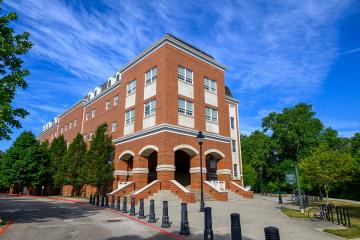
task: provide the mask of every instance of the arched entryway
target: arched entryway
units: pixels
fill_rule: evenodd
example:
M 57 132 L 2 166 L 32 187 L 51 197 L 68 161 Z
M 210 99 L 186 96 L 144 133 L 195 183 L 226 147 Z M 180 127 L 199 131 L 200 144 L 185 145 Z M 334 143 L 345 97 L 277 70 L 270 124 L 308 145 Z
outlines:
M 152 181 L 157 180 L 157 170 L 156 172 L 157 162 L 158 149 L 156 146 L 152 145 L 148 145 L 146 146 L 140 150 L 139 155 L 147 159 L 148 161 L 148 172 L 147 183 L 151 183 Z
M 120 154 L 119 158 L 120 160 L 125 162 L 126 164 L 126 170 L 128 173 L 126 181 L 130 181 L 131 173 L 132 175 L 133 165 L 133 161 L 134 153 L 131 151 L 127 150 Z
M 192 157 L 198 154 L 197 150 L 191 146 L 189 145 L 178 145 L 172 150 L 174 150 L 175 160 L 175 180 L 179 182 L 181 184 L 186 187 L 191 185 L 190 165 L 191 159 Z
M 206 169 L 207 171 L 206 176 L 206 180 L 209 181 L 214 180 L 218 180 L 217 177 L 218 161 L 224 158 L 225 156 L 222 152 L 216 149 L 210 149 L 205 152 L 206 160 Z

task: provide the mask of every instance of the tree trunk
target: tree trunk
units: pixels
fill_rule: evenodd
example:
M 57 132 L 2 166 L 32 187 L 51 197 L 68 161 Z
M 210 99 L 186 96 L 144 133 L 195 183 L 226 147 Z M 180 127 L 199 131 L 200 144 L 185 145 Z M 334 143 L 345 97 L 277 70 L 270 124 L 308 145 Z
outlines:
M 326 195 L 326 203 L 328 206 L 328 183 L 324 183 L 324 188 Z

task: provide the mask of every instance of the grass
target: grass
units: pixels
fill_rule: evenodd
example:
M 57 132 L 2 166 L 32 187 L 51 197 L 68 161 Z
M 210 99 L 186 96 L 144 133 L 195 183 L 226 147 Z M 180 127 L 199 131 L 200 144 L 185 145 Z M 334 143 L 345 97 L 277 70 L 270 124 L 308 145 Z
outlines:
M 347 202 L 333 200 L 335 201 L 330 201 L 329 203 L 336 206 L 343 207 L 349 209 L 351 228 L 345 227 L 347 228 L 339 229 L 326 229 L 323 231 L 348 239 L 359 238 L 360 236 L 360 204 L 355 204 Z M 300 211 L 287 208 L 282 208 L 281 211 L 286 215 L 290 217 L 297 218 L 308 218 L 308 212 L 306 209 L 305 213 L 301 213 Z M 320 203 L 316 203 L 312 204 L 312 207 L 316 207 L 320 205 L 320 204 L 324 204 L 324 202 L 318 202 Z M 336 218 L 336 213 L 334 217 Z

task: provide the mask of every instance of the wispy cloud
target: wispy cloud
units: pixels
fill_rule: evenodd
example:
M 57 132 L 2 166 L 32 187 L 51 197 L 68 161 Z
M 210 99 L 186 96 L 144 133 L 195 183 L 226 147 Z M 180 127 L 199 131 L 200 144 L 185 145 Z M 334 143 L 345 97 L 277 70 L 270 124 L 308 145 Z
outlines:
M 18 103 L 29 107 L 41 117 L 47 116 L 50 120 L 58 109 L 69 106 L 97 85 L 105 81 L 108 76 L 114 74 L 123 65 L 168 31 L 208 52 L 227 66 L 226 79 L 236 97 L 240 98 L 243 108 L 263 108 L 264 102 L 269 103 L 266 109 L 277 109 L 285 104 L 290 104 L 308 97 L 317 92 L 322 85 L 332 63 L 338 55 L 338 23 L 355 1 L 351 0 L 298 1 L 220 1 L 169 1 L 165 0 L 153 2 L 124 0 L 125 1 L 105 0 L 93 1 L 25 0 L 23 1 L 5 1 L 8 8 L 20 14 L 20 20 L 16 26 L 16 30 L 30 32 L 34 47 L 28 57 L 29 67 L 32 72 L 29 89 L 24 94 L 24 98 L 33 98 L 38 107 L 31 106 L 25 101 L 17 98 Z M 360 49 L 355 49 L 342 54 L 354 53 Z M 248 121 L 249 129 L 254 125 Z M 38 67 L 43 63 L 47 67 Z
M 357 48 L 343 52 L 339 54 L 340 56 L 343 55 L 352 54 L 353 53 L 360 52 L 360 48 Z

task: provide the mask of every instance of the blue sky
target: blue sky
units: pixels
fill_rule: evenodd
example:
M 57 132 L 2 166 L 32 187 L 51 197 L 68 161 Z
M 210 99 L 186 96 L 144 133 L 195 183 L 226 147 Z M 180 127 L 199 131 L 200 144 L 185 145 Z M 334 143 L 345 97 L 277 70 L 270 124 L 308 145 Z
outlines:
M 17 32 L 26 31 L 30 32 L 34 46 L 24 59 L 31 74 L 27 79 L 29 86 L 25 91 L 19 91 L 14 104 L 28 109 L 30 114 L 22 123 L 24 130 L 15 130 L 12 139 L 15 139 L 21 131 L 29 129 L 38 135 L 43 124 L 77 101 L 91 89 L 103 82 L 134 57 L 166 33 L 171 33 L 207 52 L 228 67 L 225 76 L 226 82 L 231 88 L 234 96 L 240 100 L 239 112 L 241 132 L 247 135 L 260 127 L 262 117 L 273 111 L 280 111 L 299 102 L 306 102 L 311 104 L 324 124 L 338 130 L 341 136 L 351 136 L 360 129 L 360 3 L 355 0 L 296 1 L 292 0 L 266 1 L 251 0 L 233 1 L 117 1 L 83 1 L 37 0 L 11 1 L 5 2 L 5 11 L 13 10 L 19 14 L 19 20 L 14 26 Z M 1 141 L 0 150 L 8 149 L 12 141 Z

